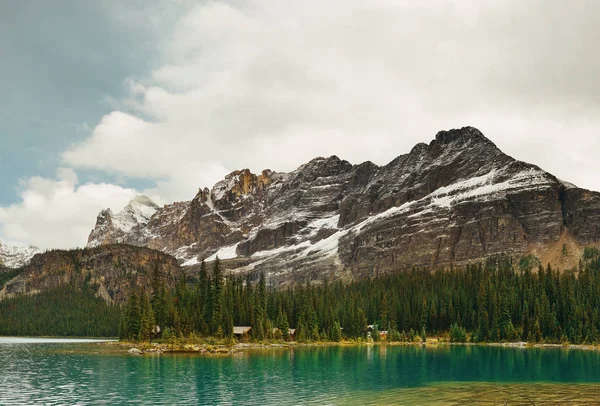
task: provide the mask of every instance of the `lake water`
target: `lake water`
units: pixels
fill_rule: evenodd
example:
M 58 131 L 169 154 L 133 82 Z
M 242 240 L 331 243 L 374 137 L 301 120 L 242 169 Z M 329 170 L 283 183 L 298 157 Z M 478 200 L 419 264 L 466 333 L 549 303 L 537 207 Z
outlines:
M 289 349 L 250 350 L 233 355 L 217 356 L 174 354 L 133 356 L 119 347 L 67 340 L 0 339 L 0 405 L 20 404 L 220 404 L 252 405 L 323 404 L 495 404 L 522 405 L 563 404 L 600 404 L 600 352 L 580 350 L 459 346 L 437 347 L 377 346 L 345 347 L 304 347 Z

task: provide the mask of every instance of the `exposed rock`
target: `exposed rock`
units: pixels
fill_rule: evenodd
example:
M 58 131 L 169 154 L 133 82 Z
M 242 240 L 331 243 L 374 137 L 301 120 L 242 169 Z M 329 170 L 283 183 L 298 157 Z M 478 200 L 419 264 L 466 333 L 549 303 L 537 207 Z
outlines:
M 125 242 L 129 233 L 135 233 L 136 230 L 146 226 L 152 216 L 160 208 L 151 199 L 146 196 L 137 196 L 120 212 L 116 215 L 109 209 L 104 210 L 98 215 L 95 229 L 93 230 L 88 239 L 88 247 L 93 247 L 104 244 Z
M 75 287 L 88 287 L 94 290 L 97 296 L 110 303 L 121 303 L 127 300 L 132 288 L 143 286 L 148 292 L 152 291 L 152 280 L 155 270 L 166 286 L 174 287 L 181 276 L 180 268 L 175 258 L 161 252 L 145 248 L 125 245 L 107 245 L 89 249 L 66 251 L 57 250 L 36 255 L 20 274 L 6 283 L 0 292 L 0 299 L 21 294 L 34 294 L 61 286 L 68 285 Z
M 409 267 L 442 267 L 469 263 L 502 253 L 518 256 L 531 253 L 565 268 L 576 261 L 583 246 L 600 243 L 600 195 L 561 181 L 536 166 L 515 160 L 501 151 L 476 128 L 466 127 L 441 132 L 428 144 L 421 143 L 383 167 L 367 162 L 355 166 L 335 156 L 314 159 L 291 173 L 279 173 L 266 170 L 257 176 L 246 170 L 232 172 L 211 189 L 201 188 L 193 200 L 166 206 L 123 233 L 112 233 L 114 217 L 103 211 L 90 238 L 90 245 L 121 241 L 157 249 L 176 256 L 183 265 L 193 266 L 203 259 L 213 260 L 218 256 L 229 270 L 240 272 L 266 271 L 273 280 L 295 281 L 328 275 L 334 278 L 345 278 L 403 269 Z M 558 258 L 556 253 L 564 243 L 572 259 Z

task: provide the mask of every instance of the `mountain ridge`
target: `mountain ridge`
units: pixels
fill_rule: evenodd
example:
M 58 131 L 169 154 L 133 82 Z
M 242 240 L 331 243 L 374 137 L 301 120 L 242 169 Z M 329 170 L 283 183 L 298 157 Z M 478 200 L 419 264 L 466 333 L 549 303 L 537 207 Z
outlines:
M 101 298 L 108 303 L 122 303 L 126 301 L 133 290 L 141 288 L 152 290 L 154 280 L 159 280 L 170 288 L 174 288 L 182 276 L 181 269 L 175 258 L 167 254 L 154 250 L 122 244 L 105 244 L 98 247 L 69 250 L 51 250 L 35 255 L 16 275 L 0 287 L 0 300 L 26 295 L 34 295 L 38 293 L 68 286 L 79 289 L 86 288 L 92 290 L 96 296 Z
M 114 226 L 116 216 L 109 211 L 102 211 L 88 241 L 88 247 L 120 242 L 157 249 L 175 256 L 184 266 L 193 266 L 202 260 L 224 259 L 229 270 L 235 272 L 262 270 L 283 281 L 326 274 L 335 277 L 365 275 L 413 266 L 434 267 L 466 264 L 498 254 L 520 255 L 533 254 L 559 262 L 565 267 L 576 263 L 577 253 L 559 259 L 547 254 L 563 241 L 573 251 L 580 251 L 584 245 L 597 244 L 600 240 L 600 194 L 564 182 L 534 165 L 519 161 L 505 154 L 478 130 L 471 126 L 439 132 L 429 144 L 420 143 L 382 167 L 367 161 L 356 166 L 335 156 L 315 158 L 291 172 L 282 173 L 266 170 L 256 175 L 247 169 L 233 171 L 211 188 L 201 188 L 192 200 L 166 205 L 125 230 Z
M 19 268 L 24 266 L 37 254 L 41 252 L 39 248 L 32 246 L 11 246 L 5 245 L 0 242 L 0 264 L 8 268 Z

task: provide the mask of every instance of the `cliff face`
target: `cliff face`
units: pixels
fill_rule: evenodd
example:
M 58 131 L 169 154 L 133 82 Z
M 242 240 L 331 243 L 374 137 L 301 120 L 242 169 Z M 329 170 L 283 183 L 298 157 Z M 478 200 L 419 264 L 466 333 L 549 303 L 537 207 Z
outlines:
M 434 267 L 465 264 L 502 253 L 518 256 L 533 253 L 564 268 L 575 264 L 582 246 L 600 243 L 600 194 L 564 183 L 536 166 L 515 160 L 502 152 L 475 128 L 466 128 L 439 132 L 430 144 L 419 144 L 406 154 L 381 167 L 369 162 L 355 166 L 336 157 L 317 158 L 289 173 L 278 173 L 267 170 L 256 176 L 248 170 L 234 171 L 211 189 L 201 189 L 193 200 L 165 206 L 123 232 L 106 232 L 115 217 L 109 210 L 102 213 L 89 239 L 89 246 L 120 242 L 154 248 L 176 256 L 183 265 L 195 266 L 203 257 L 210 261 L 219 256 L 229 270 L 241 272 L 264 270 L 273 278 L 286 281 L 317 277 L 323 274 L 339 277 L 362 275 L 396 270 L 412 266 Z
M 166 254 L 145 248 L 122 245 L 107 245 L 101 247 L 81 250 L 65 251 L 52 251 L 36 255 L 20 274 L 6 283 L 0 293 L 0 299 L 21 294 L 33 294 L 66 285 L 77 287 L 87 286 L 94 290 L 98 296 L 111 303 L 121 303 L 127 300 L 132 288 L 143 287 L 151 292 L 153 278 L 156 274 L 165 285 L 174 287 L 181 275 L 180 269 L 176 259 Z

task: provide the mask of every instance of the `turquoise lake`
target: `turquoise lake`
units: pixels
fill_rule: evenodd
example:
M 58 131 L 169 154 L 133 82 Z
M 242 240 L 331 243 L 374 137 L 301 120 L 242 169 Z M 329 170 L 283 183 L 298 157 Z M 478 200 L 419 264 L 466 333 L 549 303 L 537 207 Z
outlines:
M 372 404 L 528 404 L 600 404 L 600 352 L 570 349 L 509 348 L 477 346 L 414 347 L 410 346 L 311 347 L 287 349 L 250 350 L 232 355 L 207 355 L 170 354 L 137 356 L 128 354 L 120 347 L 84 342 L 0 338 L 0 404 L 233 404 L 237 405 Z

